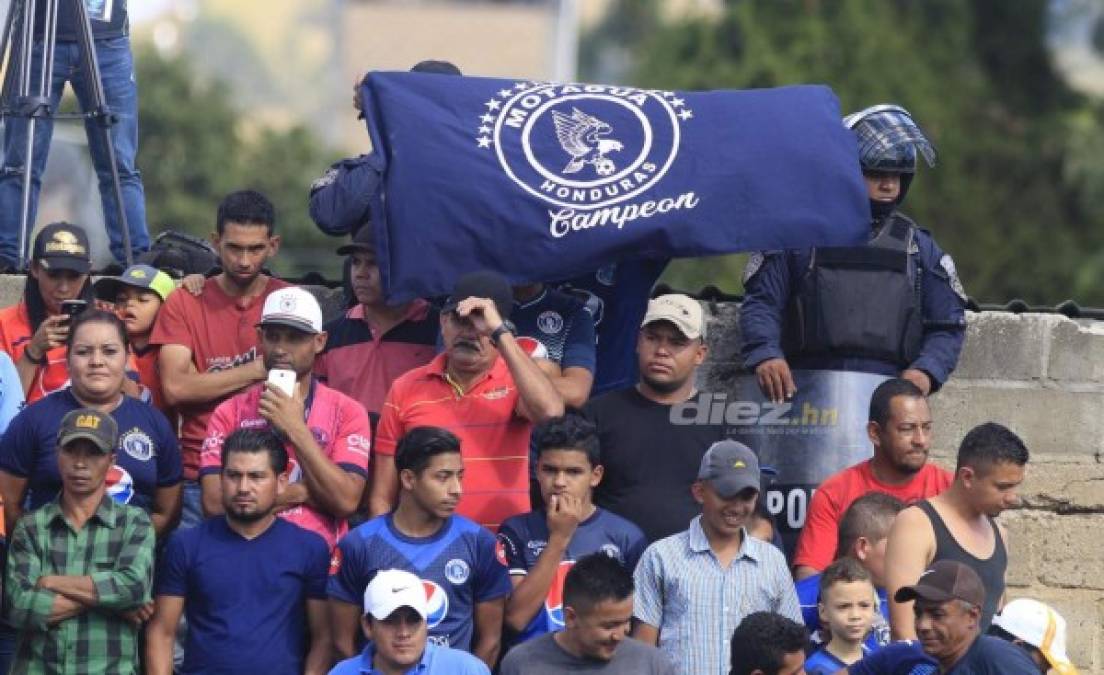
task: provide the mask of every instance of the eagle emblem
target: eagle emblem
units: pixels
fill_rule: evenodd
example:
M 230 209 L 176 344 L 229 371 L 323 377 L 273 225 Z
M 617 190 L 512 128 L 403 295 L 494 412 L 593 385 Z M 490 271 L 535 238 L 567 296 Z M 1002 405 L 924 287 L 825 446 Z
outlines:
M 553 110 L 552 115 L 557 139 L 561 146 L 572 158 L 562 170 L 562 174 L 575 174 L 588 165 L 592 165 L 599 176 L 610 176 L 617 170 L 614 162 L 605 155 L 609 153 L 623 150 L 623 144 L 615 139 L 606 138 L 613 130 L 609 124 L 576 108 L 572 108 L 571 116 Z

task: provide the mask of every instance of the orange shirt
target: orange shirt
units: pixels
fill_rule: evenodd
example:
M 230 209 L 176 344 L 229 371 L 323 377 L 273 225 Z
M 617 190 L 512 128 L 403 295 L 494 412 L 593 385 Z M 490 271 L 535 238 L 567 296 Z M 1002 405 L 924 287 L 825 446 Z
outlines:
M 385 401 L 377 433 L 377 454 L 394 456 L 397 443 L 408 430 L 418 426 L 436 426 L 449 430 L 460 439 L 465 472 L 462 497 L 457 512 L 495 531 L 507 517 L 530 510 L 528 469 L 531 422 L 515 413 L 520 394 L 504 360 L 498 357 L 488 374 L 468 391 L 462 392 L 445 379 L 447 354 L 440 354 L 426 365 L 407 372 L 394 382 Z
M 18 362 L 33 336 L 30 319 L 25 302 L 21 301 L 17 304 L 0 310 L 0 347 L 12 358 L 13 362 Z M 38 400 L 46 395 L 64 387 L 69 381 L 66 360 L 66 346 L 60 346 L 48 351 L 45 355 L 46 363 L 36 368 L 35 375 L 25 397 L 28 404 Z

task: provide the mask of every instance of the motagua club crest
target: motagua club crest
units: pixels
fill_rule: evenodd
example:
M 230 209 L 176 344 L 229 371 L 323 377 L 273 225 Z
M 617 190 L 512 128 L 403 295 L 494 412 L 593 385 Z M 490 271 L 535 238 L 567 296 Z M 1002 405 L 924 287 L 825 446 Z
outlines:
M 683 126 L 695 117 L 685 100 L 673 92 L 604 85 L 519 82 L 510 89 L 502 89 L 484 103 L 475 138 L 476 145 L 492 154 L 508 177 L 524 190 L 549 204 L 550 232 L 555 237 L 601 225 L 614 224 L 619 230 L 629 222 L 679 209 L 693 209 L 699 201 L 692 191 L 656 200 L 643 200 L 640 195 L 658 186 L 678 155 Z

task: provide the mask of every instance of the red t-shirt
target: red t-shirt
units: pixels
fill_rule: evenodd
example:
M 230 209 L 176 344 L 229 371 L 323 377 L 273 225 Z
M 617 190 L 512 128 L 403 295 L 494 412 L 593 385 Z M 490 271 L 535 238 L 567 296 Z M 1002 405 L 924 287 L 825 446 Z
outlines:
M 18 362 L 33 337 L 30 319 L 25 302 L 22 301 L 15 305 L 0 309 L 0 346 L 11 358 L 13 362 Z M 60 346 L 45 352 L 46 364 L 37 367 L 35 375 L 25 397 L 28 404 L 32 403 L 68 384 L 69 379 L 66 360 L 66 346 Z
M 394 455 L 397 443 L 408 430 L 418 426 L 437 426 L 449 430 L 460 439 L 465 471 L 462 497 L 457 512 L 495 531 L 507 517 L 530 510 L 528 476 L 529 442 L 531 422 L 515 413 L 520 395 L 504 359 L 498 357 L 488 374 L 467 392 L 460 392 L 444 378 L 447 354 L 440 354 L 428 364 L 407 373 L 396 380 L 387 396 L 377 431 L 376 452 L 381 455 Z
M 197 297 L 187 292 L 175 292 L 168 297 L 158 315 L 150 342 L 156 345 L 177 344 L 187 347 L 192 353 L 193 363 L 199 373 L 216 372 L 245 364 L 259 357 L 256 330 L 267 295 L 290 284 L 270 277 L 263 293 L 247 300 L 227 296 L 214 277 L 206 280 L 201 295 Z M 208 418 L 223 398 L 204 403 L 179 406 L 177 411 L 181 418 L 181 451 L 186 479 L 195 480 L 199 466 L 199 454 L 206 434 Z
M 370 430 L 367 415 L 357 401 L 315 381 L 305 404 L 307 415 L 307 425 L 324 454 L 337 466 L 366 478 L 370 454 Z M 221 468 L 222 447 L 227 435 L 239 429 L 268 428 L 268 423 L 258 413 L 259 398 L 263 390 L 263 384 L 258 384 L 228 399 L 218 406 L 210 418 L 207 435 L 203 445 L 200 474 L 205 475 L 219 472 Z M 282 511 L 280 515 L 290 521 L 323 537 L 332 549 L 348 529 L 347 520 L 336 518 L 309 505 L 303 505 Z M 302 470 L 297 460 L 294 445 L 284 444 L 289 456 L 288 476 L 290 484 L 302 480 Z
M 870 492 L 883 492 L 898 498 L 907 504 L 934 496 L 944 491 L 952 483 L 953 475 L 948 471 L 929 462 L 907 483 L 900 485 L 884 484 L 876 479 L 871 468 L 871 460 L 867 460 L 832 475 L 822 483 L 813 496 L 804 527 L 798 540 L 793 561 L 793 566 L 806 566 L 822 571 L 834 560 L 838 544 L 838 525 L 845 511 L 856 499 Z

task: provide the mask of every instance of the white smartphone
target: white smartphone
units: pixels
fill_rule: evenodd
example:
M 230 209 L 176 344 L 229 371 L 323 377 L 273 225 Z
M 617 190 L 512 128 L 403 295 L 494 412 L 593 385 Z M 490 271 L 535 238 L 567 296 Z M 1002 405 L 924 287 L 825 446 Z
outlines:
M 294 396 L 296 387 L 296 375 L 294 371 L 283 369 L 273 369 L 269 371 L 267 380 L 289 396 Z

